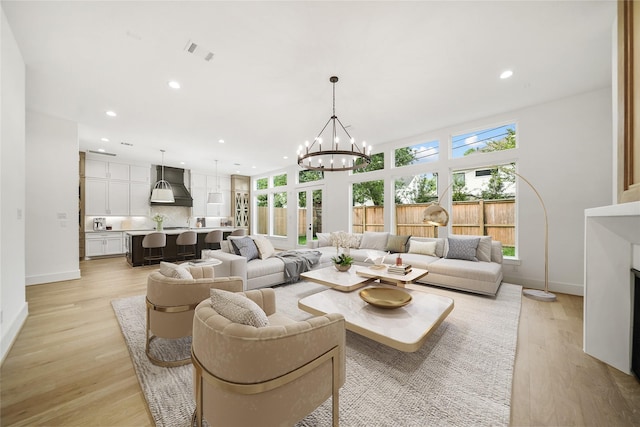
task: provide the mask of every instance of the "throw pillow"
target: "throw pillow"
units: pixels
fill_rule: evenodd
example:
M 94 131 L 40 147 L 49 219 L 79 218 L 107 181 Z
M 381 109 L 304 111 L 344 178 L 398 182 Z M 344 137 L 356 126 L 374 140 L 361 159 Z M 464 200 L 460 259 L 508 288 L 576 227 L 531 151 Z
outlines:
M 316 233 L 316 235 L 318 239 L 318 247 L 323 247 L 332 246 L 331 241 L 330 233 Z
M 249 261 L 260 257 L 255 243 L 253 239 L 249 237 L 243 237 L 239 239 L 232 239 L 231 243 L 237 255 L 240 255 L 244 257 Z
M 194 279 L 190 272 L 186 268 L 176 264 L 165 262 L 161 262 L 159 272 L 163 275 L 170 278 L 183 279 Z
M 449 248 L 445 257 L 448 259 L 459 259 L 473 261 L 478 261 L 476 254 L 477 249 L 480 239 L 479 237 L 457 236 L 459 237 L 448 237 L 448 244 Z
M 224 240 L 220 242 L 220 245 L 222 252 L 234 254 L 235 253 L 234 249 L 231 244 L 231 242 L 227 240 Z
M 359 248 L 364 249 L 373 249 L 382 251 L 386 251 L 387 243 L 389 236 L 389 232 L 365 232 L 362 236 L 361 242 Z
M 476 252 L 476 256 L 478 259 L 478 261 L 491 262 L 491 256 L 492 240 L 491 236 L 480 236 L 480 240 Z
M 253 239 L 259 253 L 259 257 L 262 259 L 267 259 L 274 255 L 276 251 L 272 244 L 268 239 L 263 236 L 255 235 L 257 236 L 251 236 L 252 240 Z
M 257 328 L 268 326 L 269 322 L 264 310 L 253 301 L 241 294 L 226 291 L 217 289 L 210 290 L 212 308 L 218 313 L 232 322 L 256 327 Z
M 394 253 L 403 253 L 407 251 L 407 244 L 411 236 L 407 236 L 389 235 L 386 248 L 385 250 Z
M 428 242 L 422 241 L 410 240 L 409 243 L 410 244 L 408 252 L 409 253 L 427 255 L 432 256 L 436 256 L 436 249 L 437 241 L 432 241 Z

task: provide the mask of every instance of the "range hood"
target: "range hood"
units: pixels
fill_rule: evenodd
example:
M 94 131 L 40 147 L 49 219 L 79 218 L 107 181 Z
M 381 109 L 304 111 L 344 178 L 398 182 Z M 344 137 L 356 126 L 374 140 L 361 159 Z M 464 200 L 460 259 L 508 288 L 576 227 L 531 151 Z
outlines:
M 189 192 L 184 184 L 184 169 L 168 167 L 164 166 L 164 178 L 171 186 L 175 201 L 174 203 L 168 203 L 150 202 L 151 205 L 156 206 L 174 206 L 193 207 L 193 200 Z M 157 165 L 156 168 L 157 175 L 155 183 L 162 178 L 162 166 Z

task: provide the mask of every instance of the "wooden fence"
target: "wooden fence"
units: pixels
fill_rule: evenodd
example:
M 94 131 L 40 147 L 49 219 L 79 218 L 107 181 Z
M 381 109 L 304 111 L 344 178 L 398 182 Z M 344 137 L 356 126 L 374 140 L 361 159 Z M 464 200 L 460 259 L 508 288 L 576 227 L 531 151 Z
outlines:
M 450 218 L 453 234 L 468 235 L 487 235 L 507 246 L 515 246 L 515 200 L 478 200 L 476 201 L 453 202 Z M 422 217 L 426 204 L 409 204 L 405 205 L 396 205 L 396 228 L 395 233 L 399 235 L 410 235 L 418 237 L 437 237 L 437 227 L 423 224 Z M 352 232 L 359 233 L 366 231 L 384 231 L 384 206 L 355 206 L 353 210 L 353 219 Z M 274 208 L 274 234 L 283 236 L 287 235 L 287 208 Z M 257 234 L 268 234 L 269 216 L 268 207 L 258 207 L 258 225 Z M 306 232 L 306 208 L 299 208 L 298 213 L 298 219 L 297 226 L 298 236 L 304 236 Z M 323 231 L 320 225 L 318 232 Z

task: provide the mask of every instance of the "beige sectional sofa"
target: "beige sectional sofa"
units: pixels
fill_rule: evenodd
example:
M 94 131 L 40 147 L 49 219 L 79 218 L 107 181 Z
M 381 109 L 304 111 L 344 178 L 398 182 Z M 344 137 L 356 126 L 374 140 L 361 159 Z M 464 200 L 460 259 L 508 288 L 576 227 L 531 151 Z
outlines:
M 502 246 L 500 242 L 491 240 L 490 236 L 451 236 L 447 238 L 424 238 L 404 236 L 397 236 L 384 232 L 367 232 L 361 234 L 338 232 L 336 233 L 319 233 L 317 242 L 310 248 L 301 251 L 316 251 L 319 255 L 319 261 L 311 269 L 321 268 L 332 265 L 331 258 L 337 254 L 336 241 L 341 243 L 340 252 L 348 252 L 354 259 L 354 264 L 361 265 L 372 264 L 371 258 L 385 255 L 384 264 L 394 264 L 399 250 L 403 263 L 428 270 L 429 274 L 417 282 L 488 295 L 495 295 L 502 281 Z M 221 260 L 222 264 L 215 267 L 216 276 L 240 276 L 243 280 L 247 290 L 287 283 L 283 261 L 275 256 L 275 250 L 271 254 L 271 247 L 258 257 L 247 261 L 246 257 L 231 253 L 233 244 L 226 242 L 221 250 L 209 251 L 208 256 Z M 258 247 L 264 246 L 264 237 L 249 236 L 255 239 Z M 473 248 L 474 242 L 478 247 Z

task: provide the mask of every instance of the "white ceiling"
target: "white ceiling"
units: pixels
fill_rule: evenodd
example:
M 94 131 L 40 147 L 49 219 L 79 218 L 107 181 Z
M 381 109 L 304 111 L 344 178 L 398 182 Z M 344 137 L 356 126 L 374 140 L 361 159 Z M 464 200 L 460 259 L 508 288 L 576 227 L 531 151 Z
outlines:
M 341 78 L 336 87 L 336 113 L 354 137 L 375 145 L 443 127 L 611 85 L 612 28 L 616 9 L 616 1 L 596 1 L 346 2 L 268 2 L 183 2 L 2 1 L 2 5 L 27 65 L 27 108 L 79 123 L 80 150 L 106 149 L 121 159 L 159 163 L 164 148 L 166 165 L 213 172 L 218 158 L 220 174 L 238 173 L 253 175 L 295 164 L 296 149 L 305 140 L 314 138 L 331 114 L 331 74 Z M 215 54 L 210 62 L 183 50 L 190 40 Z M 514 77 L 504 81 L 497 77 L 504 69 L 513 69 Z M 167 81 L 175 79 L 183 85 L 178 91 L 167 88 Z M 107 109 L 118 112 L 116 119 L 105 116 Z

